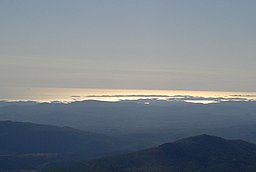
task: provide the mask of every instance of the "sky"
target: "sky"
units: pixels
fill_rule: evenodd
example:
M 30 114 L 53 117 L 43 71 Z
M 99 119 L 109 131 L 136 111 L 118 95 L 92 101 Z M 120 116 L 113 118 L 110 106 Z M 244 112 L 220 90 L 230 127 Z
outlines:
M 71 89 L 127 89 L 150 90 L 175 90 L 256 92 L 256 79 L 255 75 L 256 57 L 256 1 L 251 0 L 135 0 L 16 0 L 0 0 L 0 95 L 6 99 L 33 89 L 56 89 L 60 88 Z

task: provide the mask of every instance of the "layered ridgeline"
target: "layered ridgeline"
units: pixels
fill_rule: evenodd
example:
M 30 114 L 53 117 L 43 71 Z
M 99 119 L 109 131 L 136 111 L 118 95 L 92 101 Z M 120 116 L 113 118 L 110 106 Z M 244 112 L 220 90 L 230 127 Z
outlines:
M 60 169 L 59 172 L 75 171 L 78 172 L 148 172 L 198 172 L 225 172 L 229 171 L 236 172 L 256 172 L 256 145 L 240 140 L 226 140 L 222 138 L 208 135 L 200 135 L 198 136 L 184 139 L 174 142 L 161 145 L 157 147 L 133 153 L 105 158 L 84 162 L 66 169 Z
M 207 129 L 212 128 L 219 128 L 245 125 L 256 124 L 256 101 L 246 102 L 223 102 L 215 104 L 210 104 L 206 105 L 181 102 L 158 100 L 140 100 L 113 102 L 91 101 L 87 101 L 75 102 L 67 104 L 63 103 L 46 103 L 24 102 L 0 102 L 0 120 L 8 120 L 25 122 L 28 121 L 42 124 L 62 126 L 68 126 L 86 131 L 110 134 L 116 134 L 145 133 L 145 132 L 149 133 L 163 131 L 170 131 L 176 129 L 184 129 L 188 128 L 188 132 L 196 128 L 203 128 Z M 197 133 L 190 133 L 195 135 Z
M 256 143 L 256 101 L 234 101 L 222 102 L 214 104 L 196 104 L 179 101 L 172 101 L 149 99 L 144 100 L 122 101 L 117 102 L 85 101 L 75 102 L 66 104 L 58 102 L 50 103 L 22 102 L 8 102 L 0 101 L 0 120 L 7 120 L 29 122 L 51 125 L 67 126 L 86 131 L 115 135 L 115 137 L 125 136 L 127 141 L 137 144 L 139 149 L 142 149 L 155 146 L 167 142 L 174 141 L 181 138 L 207 133 L 213 135 L 217 135 L 226 138 L 237 138 L 251 142 Z
M 111 155 L 120 151 L 124 151 L 126 148 L 121 146 L 119 141 L 115 140 L 115 138 L 99 134 L 81 131 L 68 127 L 58 127 L 46 125 L 40 125 L 31 123 L 27 123 L 6 121 L 0 121 L 0 171 L 23 170 L 34 169 L 32 170 L 44 169 L 50 167 L 67 165 L 76 162 L 80 162 L 81 160 L 109 155 Z

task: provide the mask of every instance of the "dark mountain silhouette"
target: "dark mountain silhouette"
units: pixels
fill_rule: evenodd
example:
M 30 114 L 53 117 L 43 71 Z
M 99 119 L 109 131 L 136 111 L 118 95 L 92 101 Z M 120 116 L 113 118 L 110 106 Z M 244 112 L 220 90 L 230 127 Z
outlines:
M 59 127 L 47 125 L 41 125 L 30 123 L 17 122 L 7 121 L 0 121 L 0 151 L 10 152 L 25 153 L 37 152 L 38 153 L 58 153 L 81 152 L 89 153 L 92 152 L 105 152 L 105 151 L 113 148 L 110 143 L 111 138 L 101 134 L 92 133 L 78 130 L 68 127 Z
M 161 145 L 157 147 L 137 152 L 123 155 L 99 159 L 85 162 L 78 165 L 62 171 L 91 172 L 108 172 L 112 171 L 119 172 L 159 172 L 211 172 L 225 172 L 229 171 L 236 172 L 256 172 L 256 145 L 240 140 L 226 140 L 222 138 L 208 135 L 200 135 L 193 137 L 184 139 L 174 142 Z
M 41 125 L 30 123 L 4 121 L 0 121 L 0 170 L 31 169 L 43 168 L 47 166 L 51 166 L 54 164 L 72 163 L 78 161 L 78 162 L 84 159 L 93 158 L 109 155 L 122 149 L 123 149 L 114 138 L 99 134 L 81 131 L 68 127 L 58 127 L 46 125 Z

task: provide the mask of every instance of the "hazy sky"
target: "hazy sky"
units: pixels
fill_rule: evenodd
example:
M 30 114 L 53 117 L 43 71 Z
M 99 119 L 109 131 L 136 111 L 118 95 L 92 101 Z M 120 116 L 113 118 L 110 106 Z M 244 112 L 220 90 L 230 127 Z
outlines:
M 0 0 L 0 94 L 11 94 L 11 89 L 30 88 L 110 88 L 146 89 L 210 90 L 237 91 L 256 91 L 256 9 L 256 0 L 89 0 Z

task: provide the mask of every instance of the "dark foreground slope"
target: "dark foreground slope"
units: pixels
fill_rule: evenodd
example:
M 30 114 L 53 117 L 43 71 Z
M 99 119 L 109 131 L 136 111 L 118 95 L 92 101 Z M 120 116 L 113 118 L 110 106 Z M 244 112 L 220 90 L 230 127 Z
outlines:
M 51 166 L 60 165 L 80 161 L 83 159 L 96 158 L 105 155 L 109 155 L 114 152 L 119 151 L 117 146 L 115 140 L 104 135 L 87 132 L 82 131 L 67 127 L 57 127 L 53 126 L 28 123 L 5 121 L 0 121 L 0 171 L 6 170 L 11 171 L 11 170 L 32 169 L 42 169 Z
M 66 170 L 61 170 L 59 171 L 94 172 L 108 172 L 112 171 L 119 172 L 125 171 L 126 172 L 166 172 L 190 172 L 194 171 L 211 172 L 225 172 L 229 171 L 236 172 L 256 172 L 256 145 L 237 140 L 226 140 L 218 137 L 205 135 L 198 136 L 180 140 L 172 143 L 163 144 L 158 147 L 137 152 L 124 155 L 100 159 L 86 162 Z

